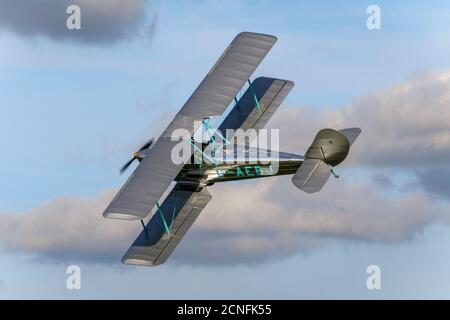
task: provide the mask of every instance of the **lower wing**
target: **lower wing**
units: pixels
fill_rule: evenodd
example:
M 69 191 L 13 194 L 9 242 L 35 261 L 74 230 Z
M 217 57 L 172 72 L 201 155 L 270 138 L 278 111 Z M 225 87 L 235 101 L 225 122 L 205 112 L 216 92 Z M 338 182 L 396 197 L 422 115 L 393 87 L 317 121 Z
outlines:
M 205 187 L 197 191 L 180 189 L 179 185 L 176 185 L 149 221 L 122 259 L 122 263 L 147 266 L 154 266 L 164 263 L 187 232 L 200 213 L 206 206 L 212 197 Z

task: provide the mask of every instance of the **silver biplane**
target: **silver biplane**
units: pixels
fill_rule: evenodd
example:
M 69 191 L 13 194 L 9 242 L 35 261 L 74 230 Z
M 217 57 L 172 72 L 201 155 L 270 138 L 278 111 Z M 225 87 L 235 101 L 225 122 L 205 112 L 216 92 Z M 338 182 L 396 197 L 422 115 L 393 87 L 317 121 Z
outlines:
M 362 131 L 358 128 L 349 128 L 341 130 L 325 129 L 320 130 L 304 156 L 268 150 L 252 149 L 248 140 L 242 143 L 244 148 L 236 147 L 240 139 L 234 130 L 261 130 L 271 118 L 295 84 L 291 81 L 262 76 L 250 82 L 250 77 L 277 40 L 276 36 L 246 32 L 237 35 L 159 138 L 146 143 L 121 170 L 122 173 L 134 160 L 140 161 L 138 166 L 105 210 L 102 216 L 109 218 L 141 221 L 142 231 L 122 259 L 122 263 L 149 266 L 154 266 L 164 263 L 199 215 L 211 199 L 208 187 L 218 182 L 293 174 L 292 181 L 298 188 L 308 193 L 319 192 L 331 175 L 337 176 L 332 169 L 345 159 L 351 145 Z M 211 129 L 208 119 L 222 116 L 234 100 L 234 105 L 210 139 L 198 146 L 194 141 L 194 135 L 202 126 Z M 191 146 L 181 161 L 173 161 L 173 150 L 182 142 Z M 233 146 L 206 153 L 205 150 L 216 144 L 216 139 Z M 175 133 L 179 128 L 188 133 L 184 138 Z M 248 82 L 248 88 L 238 100 L 239 92 Z

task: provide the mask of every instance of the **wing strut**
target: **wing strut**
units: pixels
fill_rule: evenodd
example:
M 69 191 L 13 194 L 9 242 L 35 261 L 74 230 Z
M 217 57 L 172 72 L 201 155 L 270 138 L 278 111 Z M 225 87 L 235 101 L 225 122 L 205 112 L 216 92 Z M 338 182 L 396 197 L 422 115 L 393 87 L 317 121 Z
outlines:
M 176 212 L 176 207 L 175 205 L 173 209 L 171 222 L 172 223 L 168 224 L 164 216 L 164 214 L 158 202 L 157 202 L 156 206 L 162 220 L 164 228 L 168 237 L 173 236 L 173 235 L 171 232 Z
M 222 139 L 223 143 L 227 144 L 231 144 L 230 143 L 221 133 L 217 128 L 214 128 L 209 125 L 209 119 L 204 119 L 202 122 L 202 123 L 204 127 L 207 131 L 212 141 L 215 142 L 215 137 L 210 134 L 208 129 L 213 130 L 214 132 L 214 134 L 216 134 Z
M 248 80 L 249 86 L 252 92 L 255 104 L 255 106 L 258 110 L 260 113 L 261 109 L 261 108 L 255 91 L 253 87 L 252 83 L 249 78 Z

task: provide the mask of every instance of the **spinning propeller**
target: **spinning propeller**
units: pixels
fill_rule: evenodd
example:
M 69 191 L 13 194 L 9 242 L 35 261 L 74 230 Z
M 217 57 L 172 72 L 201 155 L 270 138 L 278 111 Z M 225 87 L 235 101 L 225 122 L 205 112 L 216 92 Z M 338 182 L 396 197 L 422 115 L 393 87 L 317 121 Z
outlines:
M 146 155 L 140 152 L 147 149 L 148 149 L 152 146 L 155 140 L 153 139 L 155 138 L 151 138 L 148 142 L 143 145 L 138 151 L 136 151 L 131 159 L 121 167 L 120 172 L 121 175 L 133 162 L 135 160 L 141 161 L 145 156 Z

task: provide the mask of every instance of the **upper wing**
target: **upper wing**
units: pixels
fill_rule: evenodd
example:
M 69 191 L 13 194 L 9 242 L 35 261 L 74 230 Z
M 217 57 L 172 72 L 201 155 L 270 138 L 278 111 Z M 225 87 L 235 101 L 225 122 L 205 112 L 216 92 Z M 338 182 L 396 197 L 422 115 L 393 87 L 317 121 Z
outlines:
M 294 86 L 292 81 L 278 79 L 265 77 L 259 77 L 254 81 L 224 120 L 218 129 L 225 135 L 227 129 L 231 129 L 235 130 L 240 128 L 246 130 L 253 128 L 260 129 L 264 127 L 289 93 Z M 231 140 L 232 135 L 227 135 L 227 139 Z M 257 107 L 255 99 L 257 99 L 259 107 Z
M 274 36 L 247 32 L 242 32 L 234 39 L 191 96 L 162 135 L 166 137 L 171 135 L 174 129 L 184 128 L 193 133 L 201 123 L 197 123 L 197 127 L 193 126 L 195 121 L 200 121 L 206 118 L 223 115 L 222 114 L 247 81 L 278 39 Z
M 135 241 L 126 253 L 122 259 L 122 263 L 149 266 L 157 265 L 164 263 L 169 256 L 198 216 L 210 200 L 211 196 L 205 187 L 199 191 L 195 191 L 179 190 L 176 185 L 160 207 L 160 209 L 153 216 Z
M 175 129 L 183 128 L 188 130 L 192 135 L 201 123 L 204 118 L 221 115 L 260 63 L 277 40 L 275 36 L 246 32 L 242 32 L 234 39 L 163 133 L 131 176 L 104 212 L 104 217 L 124 219 L 141 219 L 147 216 L 152 209 L 185 164 L 174 164 L 171 158 L 171 149 L 179 142 L 171 140 L 180 138 L 172 135 Z M 185 155 L 185 162 L 189 160 L 190 155 Z

